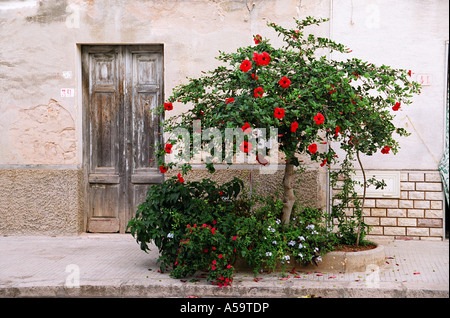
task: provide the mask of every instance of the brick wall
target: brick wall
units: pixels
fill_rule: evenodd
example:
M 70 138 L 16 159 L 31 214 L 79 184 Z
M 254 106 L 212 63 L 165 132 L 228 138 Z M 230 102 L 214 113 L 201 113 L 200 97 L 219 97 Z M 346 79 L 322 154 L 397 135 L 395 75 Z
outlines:
M 365 202 L 364 215 L 365 223 L 372 227 L 367 238 L 403 238 L 426 240 L 442 240 L 444 235 L 444 195 L 440 176 L 439 172 L 427 171 L 415 171 L 413 172 L 401 172 L 401 180 L 400 184 L 401 192 L 400 198 L 366 198 Z M 348 213 L 353 213 L 350 209 Z

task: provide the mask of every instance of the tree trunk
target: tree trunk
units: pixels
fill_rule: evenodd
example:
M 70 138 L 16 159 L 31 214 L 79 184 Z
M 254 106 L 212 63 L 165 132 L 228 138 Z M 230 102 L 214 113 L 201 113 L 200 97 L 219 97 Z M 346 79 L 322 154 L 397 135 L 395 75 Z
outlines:
M 283 196 L 283 209 L 282 222 L 287 225 L 290 221 L 290 218 L 295 199 L 293 187 L 294 171 L 294 165 L 286 163 L 284 176 L 283 181 L 283 187 L 284 191 Z
M 357 151 L 357 157 L 363 176 L 363 196 L 361 208 L 361 213 L 363 213 L 364 209 L 366 193 L 367 184 L 365 172 L 363 168 L 362 163 L 359 156 L 359 151 Z M 357 236 L 356 246 L 359 246 L 360 235 L 361 231 L 361 219 L 358 219 Z

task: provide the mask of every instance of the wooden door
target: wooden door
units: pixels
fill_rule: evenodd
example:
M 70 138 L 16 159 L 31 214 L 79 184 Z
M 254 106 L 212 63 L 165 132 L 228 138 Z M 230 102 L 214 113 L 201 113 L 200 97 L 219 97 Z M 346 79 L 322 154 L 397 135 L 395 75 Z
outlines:
M 86 220 L 88 232 L 125 232 L 129 219 L 134 216 L 137 206 L 144 200 L 149 185 L 163 182 L 163 176 L 156 167 L 154 146 L 161 141 L 160 118 L 151 111 L 163 101 L 163 58 L 161 46 L 102 46 L 82 46 L 83 120 L 84 161 L 86 204 Z

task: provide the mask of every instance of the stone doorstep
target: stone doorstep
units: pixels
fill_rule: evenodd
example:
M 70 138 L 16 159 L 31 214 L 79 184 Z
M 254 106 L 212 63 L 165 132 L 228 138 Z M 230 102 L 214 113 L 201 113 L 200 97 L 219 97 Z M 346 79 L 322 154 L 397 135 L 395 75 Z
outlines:
M 385 250 L 383 245 L 373 242 L 377 247 L 373 249 L 359 252 L 351 252 L 331 251 L 322 256 L 322 262 L 318 263 L 318 266 L 311 264 L 306 266 L 292 261 L 286 267 L 287 272 L 294 267 L 298 272 L 307 271 L 328 271 L 351 272 L 362 272 L 374 269 L 385 264 Z M 235 264 L 236 271 L 238 272 L 252 270 L 243 259 L 238 259 Z M 280 272 L 281 266 L 279 266 L 275 269 Z

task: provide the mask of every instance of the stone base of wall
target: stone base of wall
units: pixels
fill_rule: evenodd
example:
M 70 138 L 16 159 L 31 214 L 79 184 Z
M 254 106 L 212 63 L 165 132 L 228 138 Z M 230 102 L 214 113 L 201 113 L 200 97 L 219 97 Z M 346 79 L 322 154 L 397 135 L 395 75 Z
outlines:
M 364 219 L 365 223 L 372 227 L 367 239 L 386 238 L 426 240 L 442 240 L 444 236 L 444 195 L 440 175 L 438 171 L 414 171 L 412 172 L 401 172 L 401 178 L 400 187 L 401 193 L 400 198 L 370 198 L 365 200 Z
M 83 199 L 84 193 L 82 180 L 83 176 L 82 170 L 40 169 L 34 168 L 32 169 L 0 169 L 0 235 L 75 235 L 85 231 Z M 185 176 L 186 181 L 197 181 L 207 177 L 219 183 L 223 183 L 237 177 L 243 180 L 247 191 L 253 191 L 273 195 L 280 188 L 284 174 L 283 166 L 273 174 L 260 174 L 258 166 L 236 167 L 223 167 L 218 167 L 215 173 L 211 174 L 205 169 L 194 169 Z M 305 205 L 325 208 L 326 201 L 326 176 L 324 172 L 317 169 L 312 169 L 296 176 L 295 190 L 299 202 Z M 166 173 L 166 178 L 175 175 L 180 171 L 173 170 Z
M 259 165 L 242 167 L 218 165 L 216 171 L 211 174 L 205 169 L 193 169 L 183 178 L 187 181 L 199 181 L 203 179 L 210 179 L 220 184 L 231 180 L 235 177 L 240 178 L 244 183 L 247 191 L 252 191 L 262 194 L 274 195 L 278 189 L 281 198 L 282 192 L 282 184 L 284 173 L 284 166 L 280 166 L 274 174 L 260 174 Z M 303 205 L 321 208 L 325 208 L 326 204 L 326 174 L 325 170 L 313 169 L 309 169 L 300 174 L 298 172 L 295 176 L 294 189 L 298 202 Z M 181 171 L 175 170 L 171 170 L 166 173 L 166 179 L 176 175 Z
M 82 170 L 37 169 L 0 169 L 0 235 L 72 235 L 80 233 L 83 229 Z

